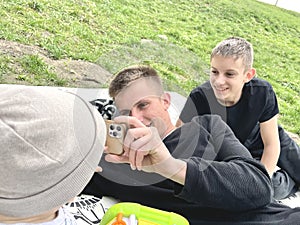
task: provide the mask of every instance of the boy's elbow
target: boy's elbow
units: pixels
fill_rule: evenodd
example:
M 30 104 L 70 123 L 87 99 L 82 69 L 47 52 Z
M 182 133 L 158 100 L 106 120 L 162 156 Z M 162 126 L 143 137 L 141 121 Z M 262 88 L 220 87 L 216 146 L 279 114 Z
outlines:
M 265 171 L 253 176 L 253 181 L 249 188 L 252 190 L 247 189 L 249 190 L 248 200 L 250 201 L 250 205 L 248 201 L 248 205 L 249 209 L 253 209 L 265 206 L 272 202 L 273 200 L 273 188 L 270 177 L 269 177 L 267 172 Z
M 246 163 L 250 169 L 248 174 L 247 180 L 244 184 L 243 189 L 244 194 L 241 191 L 241 195 L 245 196 L 240 196 L 242 200 L 240 204 L 241 208 L 241 210 L 249 210 L 266 206 L 267 205 L 273 201 L 273 188 L 271 180 L 266 170 L 261 164 L 257 164 L 257 162 L 250 160 L 252 161 Z
M 273 192 L 271 186 L 266 184 L 259 187 L 254 188 L 253 186 L 252 187 L 246 188 L 249 190 L 244 190 L 248 192 L 244 196 L 239 199 L 237 199 L 238 203 L 237 201 L 234 207 L 235 211 L 246 211 L 255 209 L 263 207 L 269 204 L 272 200 Z M 251 188 L 251 190 L 248 189 L 250 188 Z
M 273 189 L 271 184 L 269 183 L 271 182 L 267 182 L 264 184 L 260 183 L 261 186 L 256 188 L 254 192 L 252 194 L 252 198 L 250 195 L 250 199 L 252 203 L 251 205 L 252 209 L 253 209 L 265 206 L 272 202 L 273 196 Z

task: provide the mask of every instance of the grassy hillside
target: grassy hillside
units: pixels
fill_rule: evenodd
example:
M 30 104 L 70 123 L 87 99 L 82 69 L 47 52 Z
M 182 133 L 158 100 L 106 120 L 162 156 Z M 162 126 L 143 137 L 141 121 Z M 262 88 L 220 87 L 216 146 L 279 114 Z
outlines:
M 255 52 L 255 66 L 258 76 L 268 80 L 273 86 L 277 94 L 281 113 L 280 122 L 284 127 L 290 131 L 300 134 L 300 56 L 300 14 L 252 0 L 174 0 L 170 1 L 154 0 L 150 1 L 138 0 L 131 1 L 121 0 L 78 0 L 60 1 L 56 0 L 48 1 L 13 0 L 0 2 L 0 38 L 25 44 L 38 46 L 48 51 L 52 58 L 57 59 L 70 58 L 96 62 L 112 73 L 118 71 L 121 67 L 138 62 L 144 62 L 152 65 L 162 73 L 171 89 L 186 95 L 193 87 L 207 79 L 207 71 L 209 67 L 209 54 L 214 45 L 223 39 L 230 36 L 241 36 L 252 42 Z M 24 58 L 12 58 L 0 53 L 0 82 L 5 83 L 8 75 L 15 74 L 17 82 L 32 83 L 32 79 L 41 78 L 48 69 L 40 70 L 41 65 L 46 66 L 35 55 Z M 68 81 L 62 81 L 49 71 L 51 78 L 46 85 L 68 85 Z M 16 60 L 23 65 L 24 71 L 19 75 L 12 65 Z M 27 80 L 29 73 L 36 75 Z M 32 66 L 33 62 L 38 66 Z

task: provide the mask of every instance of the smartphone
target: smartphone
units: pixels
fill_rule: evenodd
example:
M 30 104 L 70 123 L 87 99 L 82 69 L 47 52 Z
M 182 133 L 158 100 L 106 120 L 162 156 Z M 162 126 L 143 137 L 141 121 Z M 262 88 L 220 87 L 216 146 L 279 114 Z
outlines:
M 123 152 L 123 142 L 126 132 L 126 125 L 124 124 L 116 123 L 115 121 L 111 120 L 105 120 L 107 130 L 106 143 L 105 145 L 108 147 L 108 152 L 111 154 L 121 155 Z

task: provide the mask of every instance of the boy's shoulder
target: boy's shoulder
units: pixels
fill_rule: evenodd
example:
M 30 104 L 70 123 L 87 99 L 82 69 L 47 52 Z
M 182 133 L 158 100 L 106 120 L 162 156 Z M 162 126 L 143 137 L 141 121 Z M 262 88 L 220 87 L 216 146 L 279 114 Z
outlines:
M 255 77 L 245 84 L 245 86 L 260 87 L 272 87 L 272 85 L 267 81 L 263 79 Z
M 184 123 L 189 125 L 186 125 L 192 127 L 194 123 L 195 124 L 199 125 L 203 128 L 207 130 L 211 130 L 213 126 L 214 127 L 217 127 L 221 125 L 224 125 L 224 123 L 220 116 L 216 114 L 206 114 L 202 115 L 198 115 L 192 118 L 192 120 L 188 123 Z
M 197 86 L 201 89 L 211 89 L 212 88 L 210 82 L 211 81 L 207 81 L 203 83 L 199 86 Z
M 196 93 L 203 92 L 212 91 L 212 87 L 211 86 L 210 81 L 207 81 L 199 85 L 191 91 L 191 94 Z
M 267 81 L 260 78 L 253 78 L 253 79 L 246 83 L 245 84 L 243 89 L 243 93 L 249 93 L 251 97 L 252 96 L 254 95 L 257 96 L 268 96 L 268 95 L 273 93 L 274 95 L 274 91 L 272 85 Z

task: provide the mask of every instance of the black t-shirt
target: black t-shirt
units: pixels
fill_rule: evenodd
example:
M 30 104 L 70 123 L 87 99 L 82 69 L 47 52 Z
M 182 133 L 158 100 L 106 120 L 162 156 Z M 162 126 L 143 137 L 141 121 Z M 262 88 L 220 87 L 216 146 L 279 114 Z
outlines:
M 251 132 L 258 123 L 264 122 L 270 119 L 279 113 L 278 105 L 276 97 L 271 85 L 265 80 L 255 78 L 244 85 L 241 98 L 235 105 L 228 107 L 221 105 L 217 100 L 209 81 L 195 88 L 190 94 L 180 115 L 180 119 L 184 122 L 190 121 L 194 116 L 208 114 L 216 114 L 221 116 L 223 120 L 229 125 L 238 139 L 243 143 L 244 143 L 249 136 Z

